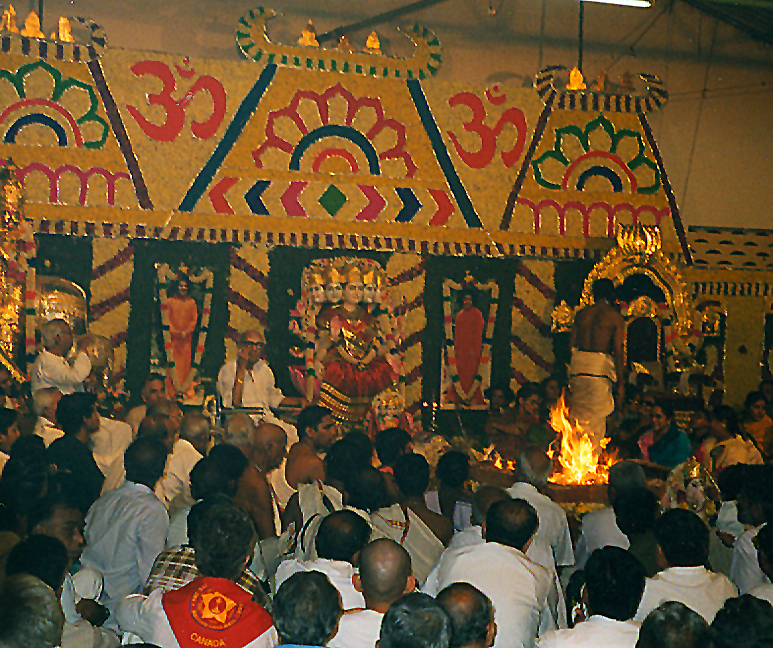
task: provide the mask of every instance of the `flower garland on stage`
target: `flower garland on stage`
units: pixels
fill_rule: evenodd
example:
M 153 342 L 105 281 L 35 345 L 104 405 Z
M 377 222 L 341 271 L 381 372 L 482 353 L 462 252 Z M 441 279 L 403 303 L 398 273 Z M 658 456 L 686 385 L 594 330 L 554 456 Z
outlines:
M 193 274 L 184 265 L 180 265 L 178 271 L 174 271 L 166 264 L 156 264 L 158 279 L 158 288 L 167 372 L 177 393 L 182 395 L 189 390 L 198 373 L 202 356 L 205 348 L 210 316 L 214 277 L 212 271 L 205 268 L 197 275 Z M 191 282 L 198 283 L 205 282 L 205 293 L 204 302 L 200 318 L 198 340 L 188 376 L 181 382 L 175 370 L 175 364 L 171 352 L 173 347 L 171 336 L 167 299 L 169 282 L 178 276 L 178 272 L 183 273 Z
M 490 376 L 491 345 L 496 318 L 498 302 L 498 286 L 495 280 L 482 285 L 468 273 L 460 284 L 446 278 L 443 284 L 443 299 L 445 334 L 445 341 L 447 353 L 447 364 L 451 382 L 455 391 L 464 403 L 469 403 L 479 389 L 487 389 Z M 467 392 L 462 388 L 458 372 L 454 339 L 453 320 L 451 312 L 451 290 L 461 291 L 473 287 L 483 292 L 490 291 L 490 297 L 489 312 L 485 327 L 485 331 L 479 364 L 471 388 Z

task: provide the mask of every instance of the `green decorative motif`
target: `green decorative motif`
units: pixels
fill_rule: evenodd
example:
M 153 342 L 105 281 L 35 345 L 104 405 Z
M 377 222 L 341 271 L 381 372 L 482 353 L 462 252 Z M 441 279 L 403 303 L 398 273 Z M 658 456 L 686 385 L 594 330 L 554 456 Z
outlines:
M 536 182 L 544 188 L 559 191 L 574 188 L 566 186 L 568 175 L 577 163 L 586 158 L 597 158 L 600 162 L 597 168 L 600 175 L 609 176 L 622 170 L 634 177 L 637 169 L 643 167 L 652 172 L 653 183 L 643 186 L 636 184 L 635 193 L 649 195 L 657 193 L 662 187 L 660 173 L 656 163 L 647 157 L 644 139 L 641 133 L 628 129 L 615 130 L 614 124 L 603 114 L 588 122 L 584 128 L 574 125 L 568 125 L 555 130 L 555 146 L 531 162 Z M 552 159 L 564 167 L 564 174 L 560 182 L 551 181 L 543 171 L 543 165 Z M 610 145 L 607 151 L 592 150 L 591 135 L 600 128 L 609 137 Z M 627 160 L 620 156 L 626 142 L 635 142 L 636 153 Z M 582 148 L 583 154 L 572 159 L 567 156 L 565 151 Z M 614 192 L 623 191 L 615 187 Z
M 56 104 L 59 109 L 69 113 L 61 104 L 61 100 L 66 92 L 83 92 L 88 99 L 88 109 L 80 116 L 71 115 L 79 128 L 90 123 L 96 124 L 101 128 L 99 137 L 83 140 L 82 147 L 92 149 L 101 149 L 107 141 L 109 130 L 107 121 L 99 116 L 99 104 L 96 91 L 92 86 L 82 81 L 71 78 L 63 79 L 61 72 L 44 60 L 38 60 L 20 67 L 15 73 L 8 70 L 0 70 L 0 79 L 5 79 L 13 85 L 19 98 L 22 102 L 28 99 L 26 84 L 27 77 L 34 72 L 39 70 L 49 75 L 53 82 L 53 87 L 50 97 L 34 97 L 34 99 L 41 99 L 46 103 Z

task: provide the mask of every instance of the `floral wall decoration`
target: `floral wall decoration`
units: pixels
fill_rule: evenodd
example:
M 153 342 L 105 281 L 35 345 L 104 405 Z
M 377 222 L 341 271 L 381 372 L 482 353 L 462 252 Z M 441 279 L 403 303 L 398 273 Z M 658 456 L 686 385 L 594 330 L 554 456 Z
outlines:
M 118 385 L 121 383 L 126 365 L 127 337 L 130 310 L 129 297 L 134 264 L 134 249 L 130 240 L 123 238 L 95 238 L 93 243 L 92 279 L 90 285 L 91 298 L 89 331 L 93 333 L 106 337 L 111 341 L 114 351 L 113 375 Z
M 413 414 L 417 413 L 422 396 L 422 339 L 426 323 L 424 306 L 425 264 L 421 256 L 414 254 L 393 254 L 389 259 L 386 270 L 395 304 L 397 326 L 401 333 L 398 345 L 399 351 L 402 355 L 402 383 L 406 409 Z
M 511 348 L 511 364 L 512 370 L 511 385 L 515 392 L 525 382 L 539 382 L 552 372 L 554 359 L 553 350 L 553 337 L 551 331 L 551 317 L 556 295 L 554 287 L 554 266 L 553 262 L 523 259 L 516 270 L 513 306 Z
M 226 357 L 231 358 L 236 356 L 236 344 L 239 334 L 249 330 L 263 330 L 267 322 L 268 302 L 267 289 L 269 270 L 268 248 L 264 245 L 255 245 L 245 244 L 231 248 L 231 263 L 228 300 L 229 306 L 229 321 L 226 342 Z

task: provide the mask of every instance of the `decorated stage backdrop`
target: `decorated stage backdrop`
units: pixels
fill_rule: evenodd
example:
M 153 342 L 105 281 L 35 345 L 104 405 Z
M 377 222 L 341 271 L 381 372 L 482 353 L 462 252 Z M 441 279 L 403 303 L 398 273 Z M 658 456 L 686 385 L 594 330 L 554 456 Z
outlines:
M 505 83 L 475 87 L 435 81 L 432 76 L 442 64 L 442 47 L 435 34 L 424 26 L 406 26 L 401 35 L 416 45 L 408 59 L 384 55 L 373 42 L 334 49 L 275 43 L 269 37 L 271 9 L 258 8 L 234 19 L 235 37 L 246 59 L 235 63 L 108 48 L 100 26 L 84 19 L 71 19 L 75 44 L 5 33 L 0 38 L 0 158 L 15 161 L 26 199 L 25 213 L 38 236 L 40 263 L 73 255 L 73 264 L 60 264 L 50 272 L 78 282 L 89 294 L 91 329 L 113 340 L 117 367 L 133 391 L 151 366 L 169 366 L 177 342 L 169 338 L 169 301 L 182 266 L 191 272 L 191 365 L 204 378 L 212 379 L 226 355 L 233 356 L 238 333 L 254 326 L 268 326 L 268 353 L 283 389 L 290 390 L 289 313 L 300 297 L 302 270 L 315 259 L 350 256 L 375 260 L 384 270 L 400 325 L 401 379 L 407 405 L 460 397 L 442 381 L 453 383 L 454 329 L 443 310 L 443 285 L 453 292 L 469 276 L 484 304 L 479 368 L 465 373 L 472 401 L 493 381 L 518 384 L 546 377 L 565 352 L 554 348 L 549 316 L 556 300 L 566 299 L 560 278 L 580 276 L 612 246 L 617 224 L 660 224 L 665 252 L 689 262 L 689 253 L 674 197 L 646 116 L 668 98 L 658 79 L 644 74 L 628 89 L 566 90 L 568 70 L 556 65 L 537 74 L 534 89 Z

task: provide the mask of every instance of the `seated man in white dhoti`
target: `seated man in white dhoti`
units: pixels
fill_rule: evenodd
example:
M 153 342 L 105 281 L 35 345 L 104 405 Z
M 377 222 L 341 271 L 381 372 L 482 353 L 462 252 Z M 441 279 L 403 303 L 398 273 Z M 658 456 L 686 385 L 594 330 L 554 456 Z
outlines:
M 595 445 L 599 446 L 606 433 L 606 417 L 614 411 L 616 399 L 621 403 L 623 394 L 625 362 L 623 348 L 625 336 L 625 321 L 615 306 L 615 290 L 613 282 L 608 279 L 599 279 L 593 283 L 594 304 L 584 308 L 576 314 L 571 334 L 572 358 L 569 373 L 571 396 L 571 415 L 583 425 L 590 435 Z

